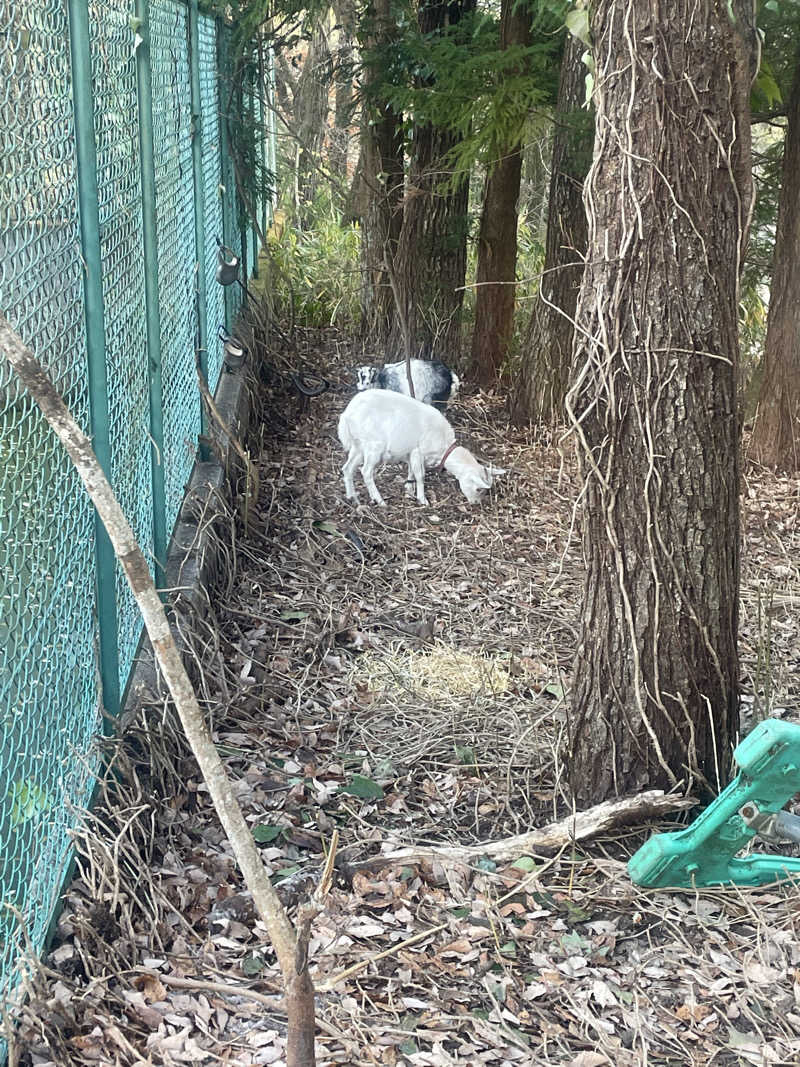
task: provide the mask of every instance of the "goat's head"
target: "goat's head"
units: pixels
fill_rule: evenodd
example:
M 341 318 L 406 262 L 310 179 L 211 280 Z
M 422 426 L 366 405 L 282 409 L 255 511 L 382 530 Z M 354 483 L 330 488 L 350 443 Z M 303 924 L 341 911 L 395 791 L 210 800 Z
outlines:
M 362 391 L 374 387 L 377 381 L 378 371 L 377 367 L 364 365 L 356 368 L 356 386 L 357 390 Z
M 460 489 L 470 504 L 475 504 L 480 502 L 484 494 L 492 487 L 494 477 L 507 473 L 505 469 L 496 467 L 489 464 L 485 465 L 476 462 L 474 466 L 471 465 L 458 474 L 458 478 Z

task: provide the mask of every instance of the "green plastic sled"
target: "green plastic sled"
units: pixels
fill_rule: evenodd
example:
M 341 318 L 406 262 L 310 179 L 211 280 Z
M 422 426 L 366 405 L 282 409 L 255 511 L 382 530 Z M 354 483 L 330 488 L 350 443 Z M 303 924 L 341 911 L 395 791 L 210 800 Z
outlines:
M 694 822 L 682 831 L 658 834 L 645 843 L 628 862 L 628 870 L 633 883 L 650 887 L 698 887 L 733 883 L 744 886 L 754 886 L 793 876 L 800 877 L 800 859 L 768 854 L 756 854 L 735 858 L 757 833 L 766 837 L 800 839 L 800 818 L 781 811 L 785 803 L 800 791 L 800 725 L 769 719 L 761 722 L 736 748 L 734 754 L 741 772 Z

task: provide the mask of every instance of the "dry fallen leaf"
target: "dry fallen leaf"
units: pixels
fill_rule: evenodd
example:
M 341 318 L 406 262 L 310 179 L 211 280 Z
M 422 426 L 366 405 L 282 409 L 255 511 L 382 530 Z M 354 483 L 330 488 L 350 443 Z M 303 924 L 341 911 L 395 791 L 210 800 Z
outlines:
M 698 1022 L 705 1018 L 711 1013 L 712 1009 L 708 1005 L 686 1002 L 677 1008 L 675 1014 L 682 1021 L 693 1021 Z
M 133 981 L 134 987 L 140 990 L 146 1002 L 151 1003 L 164 1001 L 167 997 L 167 989 L 155 974 L 143 974 L 135 977 Z

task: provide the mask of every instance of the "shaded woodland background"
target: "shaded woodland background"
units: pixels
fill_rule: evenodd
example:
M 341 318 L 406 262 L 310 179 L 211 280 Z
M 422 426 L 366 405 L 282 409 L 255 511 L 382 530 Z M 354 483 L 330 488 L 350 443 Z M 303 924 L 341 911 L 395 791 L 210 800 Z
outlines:
M 432 352 L 466 370 L 484 387 L 505 378 L 515 423 L 562 421 L 572 355 L 572 324 L 587 242 L 582 186 L 592 160 L 594 124 L 586 14 L 555 3 L 491 4 L 393 4 L 380 0 L 374 4 L 343 3 L 279 12 L 251 2 L 237 14 L 244 55 L 248 33 L 259 32 L 260 47 L 273 47 L 278 170 L 263 177 L 277 190 L 277 222 L 268 236 L 275 272 L 276 310 L 309 325 L 333 324 L 357 330 L 378 359 Z M 798 17 L 795 3 L 772 4 L 759 10 L 760 66 L 750 97 L 756 206 L 742 276 L 739 317 L 742 358 L 739 385 L 745 418 L 758 416 L 751 454 L 768 465 L 796 469 L 797 361 L 793 314 L 799 303 L 790 287 L 798 250 Z

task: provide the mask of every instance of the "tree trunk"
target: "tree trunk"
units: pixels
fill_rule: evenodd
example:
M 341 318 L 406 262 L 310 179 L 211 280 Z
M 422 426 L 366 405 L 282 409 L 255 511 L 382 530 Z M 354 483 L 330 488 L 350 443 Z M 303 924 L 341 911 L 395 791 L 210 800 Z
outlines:
M 564 403 L 572 360 L 573 327 L 587 241 L 587 222 L 582 196 L 583 183 L 591 161 L 592 118 L 584 108 L 587 69 L 581 58 L 586 46 L 575 37 L 568 34 L 561 69 L 554 132 L 545 257 L 539 297 L 534 304 L 524 344 L 520 371 L 511 396 L 511 419 L 517 426 L 536 421 L 556 422 L 564 419 Z
M 507 352 L 513 329 L 517 248 L 517 208 L 522 170 L 521 123 L 519 131 L 495 145 L 484 188 L 484 197 L 479 232 L 476 277 L 475 323 L 473 332 L 471 362 L 479 383 L 488 386 L 495 382 Z M 531 19 L 527 7 L 523 5 L 515 13 L 514 0 L 502 0 L 500 37 L 503 50 L 518 45 L 526 46 L 529 40 Z
M 569 761 L 572 790 L 579 804 L 594 803 L 615 794 L 692 782 L 716 791 L 727 779 L 732 741 L 738 724 L 737 647 L 739 564 L 739 424 L 736 403 L 738 279 L 752 205 L 749 92 L 756 65 L 755 29 L 744 0 L 734 0 L 731 13 L 723 0 L 678 0 L 667 16 L 648 0 L 598 0 L 591 19 L 597 71 L 595 156 L 584 194 L 589 224 L 588 256 L 578 304 L 575 379 L 567 398 L 567 411 L 579 444 L 584 479 L 584 552 L 587 563 L 580 641 L 575 663 Z
M 468 185 L 466 179 L 458 181 L 455 191 L 443 191 L 442 184 L 449 176 L 443 169 L 443 158 L 456 142 L 456 136 L 429 124 L 415 129 L 412 166 L 404 205 L 403 223 L 394 263 L 401 304 L 396 313 L 405 318 L 413 356 L 426 356 L 435 351 L 437 358 L 450 359 L 459 352 L 461 316 L 466 269 L 466 250 Z M 390 343 L 392 354 L 399 356 L 405 355 L 402 326 L 396 322 Z
M 284 51 L 276 51 L 274 55 L 274 80 L 275 98 L 274 105 L 288 121 L 293 112 L 293 104 L 296 88 L 297 78 L 293 75 L 291 66 Z
M 404 355 L 404 332 L 411 337 L 412 355 L 427 355 L 434 349 L 438 358 L 452 359 L 460 350 L 461 311 L 466 270 L 466 254 L 468 187 L 467 175 L 445 185 L 452 176 L 445 169 L 445 156 L 458 143 L 459 135 L 429 124 L 415 126 L 412 138 L 412 156 L 405 196 L 402 227 L 394 262 L 394 270 L 400 305 L 396 310 L 405 323 L 395 322 L 389 347 L 393 355 Z M 455 23 L 475 7 L 475 0 L 455 0 L 451 3 L 433 0 L 419 5 L 418 19 L 421 33 L 429 34 Z
M 332 5 L 336 22 L 333 70 L 335 83 L 333 127 L 330 132 L 329 166 L 332 174 L 343 179 L 347 176 L 354 109 L 354 47 L 356 27 L 356 15 L 352 0 L 334 0 Z
M 361 220 L 361 253 L 362 279 L 361 320 L 363 337 L 374 349 L 382 351 L 387 345 L 395 320 L 395 307 L 386 267 L 392 268 L 403 219 L 402 204 L 404 173 L 402 118 L 378 94 L 380 75 L 378 57 L 396 33 L 396 25 L 392 20 L 391 0 L 374 0 L 374 25 L 368 30 L 365 54 L 365 81 L 362 113 L 360 155 L 349 204 L 349 215 Z
M 329 107 L 328 90 L 331 78 L 331 60 L 327 32 L 328 10 L 317 17 L 308 51 L 300 75 L 297 79 L 293 102 L 295 124 L 298 140 L 297 175 L 297 200 L 302 222 L 306 225 L 311 219 L 310 209 L 314 199 L 319 178 L 322 148 L 326 132 Z
M 764 365 L 755 424 L 750 446 L 750 456 L 760 463 L 791 472 L 800 471 L 800 55 L 798 58 L 788 108 L 781 190 L 779 202 L 774 253 L 774 265 L 764 355 Z

